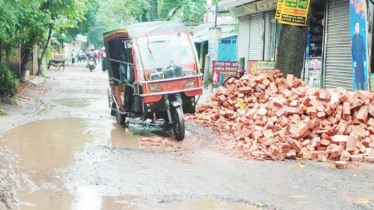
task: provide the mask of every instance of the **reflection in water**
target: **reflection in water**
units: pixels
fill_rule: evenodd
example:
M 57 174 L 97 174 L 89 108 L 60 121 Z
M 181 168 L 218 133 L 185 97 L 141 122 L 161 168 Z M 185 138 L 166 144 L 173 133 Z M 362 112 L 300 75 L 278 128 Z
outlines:
M 11 152 L 18 154 L 21 158 L 20 163 L 20 167 L 27 170 L 32 170 L 36 168 L 61 167 L 65 167 L 72 163 L 73 159 L 73 152 L 81 149 L 84 144 L 92 137 L 84 133 L 85 120 L 70 118 L 65 119 L 61 119 L 45 120 L 32 123 L 13 129 L 0 138 L 1 143 L 0 144 L 7 147 Z
M 13 129 L 0 138 L 0 146 L 8 148 L 12 152 L 20 156 L 19 166 L 21 171 L 33 174 L 32 178 L 35 183 L 35 190 L 31 190 L 27 187 L 27 183 L 23 183 L 21 187 L 17 192 L 19 196 L 21 209 L 84 209 L 79 207 L 90 205 L 94 209 L 100 209 L 103 204 L 102 197 L 87 187 L 80 187 L 77 191 L 79 195 L 78 199 L 72 198 L 68 193 L 53 176 L 53 168 L 58 167 L 66 167 L 73 163 L 74 159 L 74 152 L 82 150 L 85 144 L 104 145 L 110 148 L 125 148 L 140 149 L 156 151 L 171 151 L 182 148 L 191 148 L 199 146 L 195 139 L 187 133 L 187 137 L 184 141 L 178 142 L 169 138 L 160 137 L 154 136 L 155 129 L 135 127 L 128 129 L 119 126 L 109 119 L 99 119 L 62 118 L 35 122 Z M 49 185 L 56 186 L 52 188 L 44 187 Z M 136 128 L 136 134 L 131 130 Z M 160 129 L 155 132 L 162 132 Z

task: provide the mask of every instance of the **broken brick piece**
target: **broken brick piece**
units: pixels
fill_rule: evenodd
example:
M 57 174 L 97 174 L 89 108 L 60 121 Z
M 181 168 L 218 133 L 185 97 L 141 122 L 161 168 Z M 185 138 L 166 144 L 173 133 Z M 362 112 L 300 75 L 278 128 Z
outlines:
M 335 164 L 336 168 L 341 169 L 347 169 L 348 167 L 348 162 L 342 161 L 336 161 Z

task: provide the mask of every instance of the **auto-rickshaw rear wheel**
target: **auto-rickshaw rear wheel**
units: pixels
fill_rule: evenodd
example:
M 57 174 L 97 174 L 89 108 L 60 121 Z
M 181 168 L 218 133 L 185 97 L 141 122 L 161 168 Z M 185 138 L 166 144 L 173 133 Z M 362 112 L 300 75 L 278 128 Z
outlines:
M 126 120 L 126 116 L 125 115 L 120 113 L 121 112 L 115 111 L 115 115 L 117 123 L 120 125 L 124 125 Z M 117 107 L 115 103 L 114 102 L 112 106 L 116 109 L 117 109 Z
M 116 113 L 115 108 L 116 110 L 116 105 L 113 101 L 112 105 L 111 116 L 115 116 Z
M 171 111 L 172 116 L 174 121 L 174 123 L 172 126 L 175 137 L 175 140 L 182 141 L 185 137 L 185 124 L 183 111 L 182 107 L 178 106 L 180 107 L 173 108 Z

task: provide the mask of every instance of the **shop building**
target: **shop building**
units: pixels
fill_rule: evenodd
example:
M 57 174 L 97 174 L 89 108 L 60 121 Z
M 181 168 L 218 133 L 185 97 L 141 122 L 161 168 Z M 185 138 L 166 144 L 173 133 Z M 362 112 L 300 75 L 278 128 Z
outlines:
M 352 56 L 352 50 L 351 46 L 352 40 L 352 18 L 350 14 L 351 5 L 349 0 L 311 0 L 310 8 L 310 12 L 308 24 L 309 32 L 306 42 L 307 46 L 305 50 L 305 63 L 302 76 L 305 81 L 311 86 L 316 87 L 331 88 L 342 87 L 351 90 L 355 89 L 354 83 L 356 82 L 353 75 Z M 238 59 L 243 57 L 248 60 L 276 61 L 277 55 L 277 49 L 281 26 L 274 18 L 275 14 L 277 1 L 269 0 L 243 0 L 239 1 L 233 0 L 222 0 L 220 5 L 231 9 L 232 15 L 238 18 L 238 26 L 237 55 Z M 366 8 L 361 8 L 366 14 L 367 23 L 366 30 L 361 26 L 361 32 L 365 33 L 366 41 L 365 47 L 368 53 L 367 65 L 371 68 L 372 43 L 373 13 L 373 4 L 366 0 L 367 4 Z

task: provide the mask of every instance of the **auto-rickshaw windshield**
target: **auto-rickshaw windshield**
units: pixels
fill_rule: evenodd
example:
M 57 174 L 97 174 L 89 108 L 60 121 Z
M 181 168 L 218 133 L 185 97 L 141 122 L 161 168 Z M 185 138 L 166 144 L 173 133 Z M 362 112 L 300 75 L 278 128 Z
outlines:
M 138 39 L 138 43 L 142 60 L 144 67 L 145 73 L 149 81 L 150 80 L 154 80 L 174 78 L 192 75 L 196 75 L 196 63 L 193 48 L 189 39 L 188 35 L 185 33 L 175 33 L 173 34 L 167 34 L 163 35 L 151 36 L 142 37 Z

